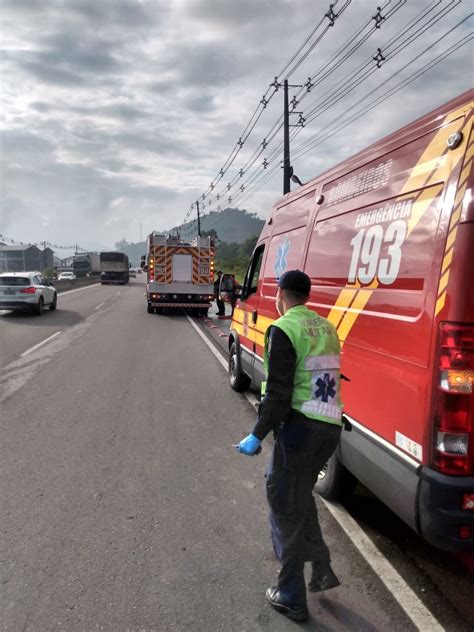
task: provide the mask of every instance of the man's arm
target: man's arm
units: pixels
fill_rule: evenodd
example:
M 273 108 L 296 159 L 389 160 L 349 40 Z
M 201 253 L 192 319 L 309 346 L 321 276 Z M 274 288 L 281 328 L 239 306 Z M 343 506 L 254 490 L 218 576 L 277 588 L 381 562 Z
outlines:
M 252 432 L 254 436 L 261 440 L 272 430 L 277 428 L 282 420 L 286 418 L 291 411 L 291 403 L 293 391 L 293 384 L 296 365 L 296 353 L 287 335 L 279 327 L 272 327 L 270 332 L 268 373 L 266 394 L 259 408 L 257 422 Z

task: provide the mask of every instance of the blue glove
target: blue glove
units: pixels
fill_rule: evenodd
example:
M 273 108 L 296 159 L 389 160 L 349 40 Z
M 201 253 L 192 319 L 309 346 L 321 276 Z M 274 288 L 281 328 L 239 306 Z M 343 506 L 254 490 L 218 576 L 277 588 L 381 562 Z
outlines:
M 238 450 L 239 452 L 249 456 L 252 456 L 258 453 L 261 445 L 261 441 L 256 437 L 252 434 L 250 434 L 240 442 L 238 446 Z

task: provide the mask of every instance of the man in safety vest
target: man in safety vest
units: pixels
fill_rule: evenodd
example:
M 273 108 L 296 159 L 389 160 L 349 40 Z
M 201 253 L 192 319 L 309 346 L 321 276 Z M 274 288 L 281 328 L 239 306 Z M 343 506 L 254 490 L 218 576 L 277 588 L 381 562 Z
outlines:
M 304 566 L 306 561 L 312 562 L 312 576 L 307 588 L 314 593 L 338 586 L 339 582 L 330 565 L 330 555 L 321 533 L 316 506 L 312 491 L 320 471 L 338 445 L 342 424 L 342 408 L 340 396 L 340 346 L 336 330 L 331 323 L 306 307 L 311 288 L 310 278 L 298 269 L 284 273 L 281 277 L 276 297 L 276 306 L 280 316 L 266 332 L 264 362 L 267 379 L 262 388 L 264 394 L 254 429 L 238 446 L 239 452 L 250 456 L 258 453 L 262 440 L 273 429 L 275 442 L 266 482 L 273 545 L 275 553 L 282 566 L 278 580 L 278 586 L 267 589 L 266 596 L 272 607 L 296 621 L 303 621 L 308 618 Z

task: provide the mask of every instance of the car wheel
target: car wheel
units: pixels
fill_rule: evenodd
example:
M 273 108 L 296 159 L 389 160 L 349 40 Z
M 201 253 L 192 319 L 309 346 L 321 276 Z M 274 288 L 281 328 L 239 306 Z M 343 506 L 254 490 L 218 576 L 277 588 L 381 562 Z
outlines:
M 228 367 L 230 387 L 237 392 L 242 392 L 248 390 L 251 382 L 250 378 L 242 371 L 241 367 L 240 354 L 236 343 L 234 341 L 230 347 Z
M 357 480 L 341 463 L 336 453 L 334 453 L 323 467 L 320 472 L 315 486 L 315 490 L 319 495 L 328 500 L 335 500 L 348 498 L 354 491 L 357 485 Z
M 56 310 L 57 306 L 57 294 L 55 293 L 53 300 L 49 307 L 50 311 L 52 311 Z
M 38 315 L 42 315 L 44 312 L 44 300 L 42 296 L 40 296 L 38 303 L 37 307 L 36 305 L 35 313 Z

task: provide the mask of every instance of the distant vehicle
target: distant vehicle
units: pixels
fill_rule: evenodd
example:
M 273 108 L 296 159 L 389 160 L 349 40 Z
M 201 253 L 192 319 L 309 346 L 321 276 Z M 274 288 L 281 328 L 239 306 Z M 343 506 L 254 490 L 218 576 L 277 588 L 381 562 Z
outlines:
M 142 274 L 143 272 L 141 268 L 136 268 L 136 274 Z
M 113 251 L 109 252 L 100 252 L 101 278 L 101 284 L 117 283 L 124 284 L 128 283 L 130 277 L 129 258 L 124 252 Z
M 192 243 L 183 241 L 179 237 L 161 234 L 153 232 L 148 236 L 148 252 L 144 259 L 144 265 L 147 271 L 147 287 L 146 292 L 148 313 L 158 312 L 167 307 L 183 307 L 201 315 L 207 315 L 210 302 L 214 297 L 214 241 L 209 237 L 198 237 Z
M 130 268 L 129 272 L 129 276 L 132 278 L 136 278 L 136 273 L 135 269 L 131 268 Z
M 96 253 L 84 253 L 80 254 L 74 255 L 73 260 L 73 271 L 77 278 L 81 278 L 91 276 L 99 276 L 101 272 L 100 256 Z
M 6 272 L 0 274 L 0 309 L 16 311 L 28 311 L 33 312 L 39 315 L 43 314 L 45 306 L 51 310 L 55 310 L 57 305 L 57 292 L 52 283 L 46 280 L 40 272 Z
M 77 278 L 73 272 L 65 271 L 66 272 L 61 272 L 58 277 L 58 280 L 73 280 Z

